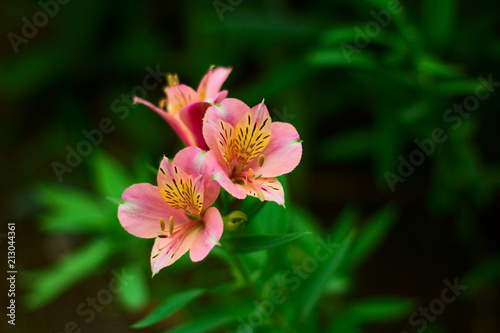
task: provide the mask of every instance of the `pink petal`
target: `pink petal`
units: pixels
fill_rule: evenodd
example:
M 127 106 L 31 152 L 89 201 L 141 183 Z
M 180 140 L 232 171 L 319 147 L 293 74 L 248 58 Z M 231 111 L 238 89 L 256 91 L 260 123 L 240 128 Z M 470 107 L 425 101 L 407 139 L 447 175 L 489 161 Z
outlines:
M 184 143 L 187 146 L 196 145 L 196 142 L 191 132 L 188 127 L 185 126 L 177 114 L 173 115 L 170 114 L 164 110 L 156 106 L 149 102 L 137 97 L 134 97 L 134 103 L 139 103 L 143 104 L 147 106 L 153 110 L 165 119 L 174 130 Z
M 227 96 L 229 91 L 225 90 L 216 95 L 216 97 L 214 99 L 212 104 L 218 104 L 222 102 Z
M 269 142 L 265 149 L 261 152 L 264 157 L 264 162 L 261 168 L 258 167 L 256 158 L 248 167 L 256 170 L 256 174 L 266 177 L 276 177 L 290 172 L 299 164 L 302 154 L 302 145 L 297 131 L 291 124 L 279 122 L 273 122 L 271 129 L 271 137 Z
M 214 207 L 210 207 L 206 212 L 203 218 L 204 226 L 198 234 L 191 247 L 190 252 L 190 257 L 192 261 L 196 262 L 201 260 L 205 258 L 213 247 L 218 243 L 222 235 L 223 231 L 223 221 L 219 211 Z
M 230 98 L 226 98 L 219 104 L 209 107 L 205 114 L 205 120 L 203 124 L 203 133 L 205 141 L 210 149 L 219 151 L 216 138 L 218 134 L 210 124 L 210 122 L 217 124 L 219 119 L 235 127 L 240 120 L 250 108 L 244 103 L 239 100 Z
M 194 175 L 203 175 L 204 186 L 203 211 L 214 203 L 218 196 L 220 191 L 220 185 L 215 180 L 211 180 L 212 174 L 210 170 L 206 165 L 206 156 L 207 152 L 197 147 L 188 147 L 179 151 L 173 160 L 173 164 L 183 169 L 186 173 Z
M 200 175 L 189 175 L 181 168 L 169 162 L 169 161 L 165 156 L 162 160 L 157 177 L 159 192 L 161 196 L 167 204 L 174 208 L 181 210 L 188 215 L 197 217 L 202 211 L 204 196 L 204 183 Z
M 197 90 L 198 95 L 204 100 L 211 99 L 215 99 L 215 95 L 219 92 L 225 80 L 226 80 L 232 69 L 231 68 L 218 67 L 214 69 L 210 68 L 207 74 L 203 78 Z
M 275 178 L 269 178 L 261 177 L 261 178 L 254 180 L 254 185 L 258 188 L 260 188 L 262 193 L 264 196 L 264 200 L 269 201 L 273 201 L 281 205 L 285 205 L 284 191 L 282 186 L 280 182 Z
M 175 114 L 179 112 L 183 107 L 191 103 L 201 101 L 201 100 L 197 93 L 190 87 L 186 85 L 182 84 L 171 86 L 165 89 L 167 96 L 167 106 L 169 114 Z
M 231 68 L 217 67 L 212 73 L 208 79 L 208 81 L 206 89 L 205 98 L 214 98 L 214 97 L 220 90 L 223 84 L 232 70 Z
M 159 192 L 158 187 L 145 183 L 141 184 L 135 184 L 126 189 L 123 194 L 121 202 L 118 209 L 118 217 L 120 222 L 124 229 L 136 237 L 147 238 L 151 238 L 156 237 L 161 230 L 160 221 L 162 217 L 167 223 L 172 215 L 177 223 L 184 223 L 189 219 L 180 211 L 174 209 L 165 203 Z
M 271 128 L 271 122 L 272 122 L 266 107 L 262 102 L 247 112 L 239 122 L 234 130 L 234 140 L 230 140 L 222 139 L 223 142 L 227 141 L 231 142 L 231 146 L 234 147 L 231 152 L 225 152 L 225 155 L 230 157 L 228 161 L 230 168 L 234 168 L 231 163 L 235 157 L 236 159 L 236 171 L 247 170 L 246 166 L 259 156 L 268 144 L 272 133 Z M 221 142 L 220 138 L 216 141 Z
M 224 160 L 221 160 L 217 153 L 212 150 L 206 153 L 206 163 L 212 175 L 212 178 L 218 182 L 227 192 L 233 196 L 238 199 L 244 199 L 246 196 L 246 192 L 241 185 L 233 183 L 228 176 L 229 172 L 227 168 L 227 165 Z
M 179 116 L 183 123 L 188 128 L 195 140 L 195 145 L 205 150 L 208 150 L 208 147 L 203 136 L 203 119 L 206 111 L 211 105 L 205 102 L 197 102 L 186 105 L 179 112 Z
M 190 231 L 185 235 L 181 233 L 176 237 L 160 238 L 156 238 L 151 255 L 151 266 L 153 274 L 157 274 L 161 269 L 172 264 L 185 254 L 192 246 L 197 236 L 201 229 L 201 224 L 200 227 Z
M 250 110 L 253 120 L 256 124 L 260 124 L 268 118 L 270 122 L 271 121 L 268 110 L 265 104 L 263 103 L 259 103 Z

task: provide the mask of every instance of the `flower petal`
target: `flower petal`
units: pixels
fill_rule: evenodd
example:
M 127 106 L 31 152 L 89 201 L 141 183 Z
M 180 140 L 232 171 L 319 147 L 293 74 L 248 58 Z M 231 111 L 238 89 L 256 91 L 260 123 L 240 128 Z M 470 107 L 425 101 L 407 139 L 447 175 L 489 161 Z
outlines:
M 281 205 L 285 205 L 284 191 L 282 186 L 280 182 L 275 178 L 269 178 L 261 177 L 257 179 L 253 179 L 253 185 L 263 194 L 264 200 L 269 201 L 273 201 Z M 247 193 L 256 197 L 260 196 L 252 190 L 253 193 Z
M 226 80 L 232 69 L 233 68 L 218 67 L 214 69 L 210 68 L 207 74 L 203 77 L 197 90 L 198 95 L 204 100 L 208 99 L 215 98 L 215 96 L 220 90 L 225 80 Z
M 134 103 L 140 103 L 147 106 L 153 110 L 165 119 L 174 130 L 186 146 L 196 145 L 196 142 L 190 130 L 181 120 L 177 114 L 173 115 L 170 114 L 164 110 L 156 106 L 149 102 L 137 97 L 134 97 Z
M 181 108 L 179 112 L 179 116 L 183 123 L 188 128 L 192 135 L 195 141 L 194 145 L 199 147 L 205 150 L 208 150 L 208 147 L 203 136 L 203 119 L 206 111 L 211 105 L 205 102 L 196 102 L 187 105 Z
M 246 196 L 246 192 L 241 185 L 233 183 L 229 176 L 228 177 L 229 172 L 225 161 L 221 159 L 218 153 L 212 150 L 206 153 L 206 163 L 208 168 L 212 175 L 212 179 L 216 180 L 227 192 L 233 196 L 238 199 L 244 199 Z
M 225 90 L 216 95 L 216 96 L 211 104 L 218 104 L 222 102 L 227 96 L 229 91 Z M 208 102 L 210 102 L 209 99 Z
M 161 238 L 156 238 L 151 255 L 151 266 L 153 274 L 157 274 L 161 269 L 172 264 L 188 251 L 192 246 L 197 236 L 201 229 L 201 224 L 200 227 L 191 230 L 186 234 L 179 234 L 175 237 Z
M 218 125 L 218 120 L 221 120 L 232 125 L 234 127 L 250 108 L 244 103 L 239 100 L 231 98 L 226 98 L 219 104 L 211 106 L 205 113 L 205 120 L 203 126 L 203 133 L 205 141 L 210 149 L 218 149 L 216 135 L 218 134 L 210 124 L 210 121 Z
M 243 118 L 239 121 L 234 130 L 234 141 L 231 142 L 234 155 L 236 159 L 236 171 L 238 172 L 242 170 L 253 160 L 258 157 L 268 144 L 271 136 L 271 119 L 266 106 L 262 103 L 260 103 L 245 114 Z
M 188 147 L 183 149 L 178 153 L 176 155 L 173 160 L 173 164 L 176 165 L 182 169 L 188 174 L 195 175 L 203 175 L 204 186 L 203 211 L 214 203 L 220 192 L 220 185 L 215 180 L 211 180 L 212 174 L 210 170 L 206 165 L 206 156 L 207 152 L 197 147 Z
M 166 203 L 172 207 L 181 210 L 188 215 L 196 217 L 201 213 L 204 197 L 204 184 L 201 178 L 201 175 L 189 175 L 181 168 L 170 163 L 168 159 L 164 157 L 161 163 L 157 177 L 159 192 Z
M 167 96 L 167 109 L 170 114 L 176 114 L 185 106 L 191 103 L 201 101 L 201 100 L 197 93 L 190 87 L 186 85 L 182 84 L 175 84 L 177 85 L 165 87 L 165 91 Z
M 189 219 L 181 212 L 167 205 L 159 193 L 158 187 L 145 183 L 132 185 L 124 191 L 121 202 L 118 209 L 118 217 L 121 224 L 126 231 L 137 237 L 146 238 L 151 238 L 156 237 L 161 230 L 160 223 L 160 218 L 168 221 L 172 215 L 177 223 L 183 223 Z
M 256 170 L 256 174 L 261 175 L 264 177 L 276 177 L 290 172 L 299 164 L 302 154 L 302 146 L 298 132 L 291 124 L 279 122 L 273 122 L 271 128 L 272 133 L 271 138 L 267 146 L 262 152 L 264 158 L 262 166 L 259 168 L 256 159 L 248 167 Z
M 197 236 L 192 245 L 190 251 L 190 257 L 192 261 L 196 262 L 201 260 L 205 258 L 213 247 L 217 244 L 220 239 L 223 232 L 223 221 L 219 211 L 215 207 L 211 207 L 205 212 L 204 219 L 204 226 L 197 235 Z

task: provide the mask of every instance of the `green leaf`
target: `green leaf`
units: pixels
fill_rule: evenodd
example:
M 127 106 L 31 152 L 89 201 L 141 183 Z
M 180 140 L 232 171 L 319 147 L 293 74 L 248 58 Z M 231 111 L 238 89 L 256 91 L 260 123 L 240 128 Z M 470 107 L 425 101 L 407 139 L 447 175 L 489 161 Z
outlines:
M 118 295 L 118 298 L 125 308 L 129 310 L 135 311 L 143 308 L 147 304 L 148 300 L 148 294 L 149 290 L 145 276 L 143 271 L 140 266 L 136 265 L 129 265 L 124 268 L 132 278 L 127 282 L 127 287 L 122 290 Z
M 374 323 L 390 321 L 400 319 L 406 317 L 414 308 L 413 301 L 408 299 L 390 296 L 384 296 L 382 297 L 376 297 L 354 302 L 349 305 L 340 313 L 336 316 L 329 328 L 327 332 L 336 333 L 343 333 L 364 332 L 364 326 Z
M 389 296 L 385 296 L 383 297 L 374 297 L 372 298 L 354 302 L 346 310 L 349 315 L 355 318 L 356 321 L 369 323 L 378 322 L 382 322 L 400 319 L 408 315 L 414 309 L 414 303 L 411 299 Z
M 135 324 L 131 325 L 131 327 L 136 328 L 140 328 L 150 326 L 161 321 L 165 319 L 170 315 L 181 308 L 200 296 L 205 293 L 205 289 L 194 289 L 183 292 L 177 294 L 172 296 L 165 301 L 151 313 L 147 316 Z
M 369 156 L 373 149 L 373 132 L 369 130 L 354 130 L 343 134 L 338 135 L 333 138 L 327 139 L 322 145 L 322 155 L 327 162 L 338 161 L 350 161 Z
M 267 201 L 260 201 L 259 199 L 252 196 L 248 196 L 243 200 L 242 204 L 241 209 L 247 215 L 249 223 L 252 223 L 252 221 L 266 205 Z
M 433 46 L 441 49 L 447 45 L 451 40 L 454 28 L 455 8 L 455 0 L 442 0 L 438 1 L 430 0 L 424 0 L 422 4 L 423 10 L 423 16 L 427 39 Z
M 354 46 L 354 42 L 359 34 L 358 29 L 366 24 L 366 23 L 357 22 L 359 23 L 347 26 L 337 27 L 324 31 L 321 36 L 321 44 L 324 46 L 335 46 L 343 42 L 348 43 Z M 388 34 L 387 30 L 385 30 L 380 33 L 374 36 L 370 36 L 370 43 L 386 45 L 391 46 L 394 44 L 401 43 L 395 37 Z
M 41 272 L 32 272 L 27 274 L 26 280 L 29 291 L 26 297 L 28 308 L 32 309 L 37 309 L 51 301 L 64 291 L 79 281 L 83 280 L 96 270 L 99 266 L 105 262 L 111 253 L 112 246 L 107 239 L 103 239 L 90 244 L 66 257 L 54 266 L 47 269 Z
M 298 238 L 311 233 L 309 232 L 303 232 L 301 233 L 295 233 L 281 234 L 269 235 L 265 234 L 257 235 L 248 235 L 234 236 L 226 239 L 224 243 L 228 250 L 229 254 L 237 255 L 246 254 L 271 248 L 288 243 Z
M 390 0 L 364 0 L 369 3 L 375 7 L 379 9 L 387 9 L 389 5 L 389 1 L 392 1 Z
M 354 229 L 355 223 L 359 220 L 360 216 L 359 209 L 355 207 L 350 205 L 346 205 L 340 214 L 337 218 L 332 229 L 330 233 L 331 241 L 333 243 L 339 243 Z
M 336 49 L 313 51 L 307 57 L 308 62 L 312 65 L 316 66 L 325 67 L 353 68 L 377 70 L 378 66 L 375 60 L 367 50 L 364 51 L 351 44 L 342 43 Z
M 95 185 L 103 196 L 119 199 L 126 188 L 129 187 L 132 182 L 128 176 L 126 170 L 114 159 L 110 156 L 102 152 L 97 152 L 91 161 L 91 165 L 93 170 Z
M 234 316 L 224 316 L 219 312 L 215 312 L 207 315 L 196 318 L 196 320 L 190 322 L 163 332 L 164 333 L 190 333 L 192 332 L 201 333 L 209 331 L 220 328 L 235 320 Z
M 290 231 L 299 232 L 311 232 L 317 236 L 323 232 L 318 228 L 321 224 L 316 218 L 313 214 L 306 210 L 296 206 L 287 209 L 291 217 L 292 221 L 291 220 L 292 230 Z M 299 247 L 303 248 L 307 253 L 312 253 L 317 244 L 317 242 L 314 237 L 304 237 L 297 240 L 296 243 Z
M 452 79 L 454 80 L 449 80 L 433 84 L 430 88 L 433 92 L 438 93 L 449 96 L 471 95 L 475 94 L 475 91 L 480 84 L 477 80 L 467 79 Z
M 355 268 L 367 257 L 371 254 L 384 238 L 390 230 L 396 218 L 396 212 L 393 206 L 388 205 L 379 211 L 373 216 L 369 218 L 364 227 L 360 230 L 359 235 L 355 241 L 349 257 L 349 264 L 351 268 Z
M 484 260 L 480 263 L 468 271 L 463 278 L 463 284 L 468 287 L 467 292 L 468 295 L 475 295 L 483 290 L 497 286 L 500 280 L 500 254 L 495 256 Z
M 302 305 L 300 316 L 301 321 L 305 319 L 309 315 L 325 289 L 332 275 L 346 256 L 347 251 L 350 247 L 354 237 L 355 231 L 350 231 L 344 238 L 336 249 L 327 260 L 318 265 L 317 271 L 312 273 L 312 274 L 305 283 L 306 283 L 303 290 L 303 297 L 298 303 Z
M 429 55 L 422 55 L 417 58 L 417 71 L 420 73 L 425 74 L 439 78 L 448 78 L 453 79 L 461 77 L 464 75 L 460 67 L 459 66 L 450 64 L 442 61 Z
M 106 210 L 104 206 L 90 195 L 78 189 L 57 185 L 41 185 L 37 192 L 39 200 L 50 209 L 42 218 L 41 230 L 48 232 L 81 233 L 86 233 L 106 230 L 112 227 L 112 224 L 108 223 L 109 217 L 102 213 Z

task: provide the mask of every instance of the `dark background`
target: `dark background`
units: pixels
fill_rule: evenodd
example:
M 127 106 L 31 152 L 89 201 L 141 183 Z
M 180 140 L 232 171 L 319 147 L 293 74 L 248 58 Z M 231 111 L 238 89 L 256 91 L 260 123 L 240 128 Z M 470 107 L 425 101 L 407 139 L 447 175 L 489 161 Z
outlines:
M 133 253 L 123 257 L 121 247 L 98 244 L 86 254 L 90 258 L 103 255 L 102 261 L 81 259 L 82 263 L 58 272 L 54 264 L 103 235 L 134 252 L 137 245 L 147 252 L 150 243 L 122 243 L 127 234 L 117 232 L 119 225 L 112 205 L 101 210 L 103 218 L 117 230 L 93 225 L 73 228 L 63 208 L 54 214 L 57 204 L 75 209 L 83 221 L 102 221 L 81 202 L 102 200 L 101 180 L 115 177 L 105 172 L 113 162 L 127 175 L 130 184 L 148 180 L 150 171 L 139 168 L 146 164 L 155 169 L 159 156 L 171 156 L 183 146 L 168 125 L 146 107 L 130 104 L 134 87 L 141 86 L 148 68 L 178 74 L 182 82 L 195 87 L 210 65 L 230 66 L 234 69 L 222 87 L 252 107 L 264 98 L 274 120 L 293 123 L 302 137 L 304 153 L 301 164 L 288 178 L 291 201 L 327 231 L 346 205 L 355 209 L 361 222 L 389 202 L 397 212 L 396 221 L 354 276 L 352 298 L 390 294 L 414 299 L 413 313 L 440 295 L 444 279 L 452 280 L 456 277 L 469 288 L 438 317 L 427 332 L 498 332 L 500 262 L 498 240 L 500 168 L 499 87 L 472 112 L 466 112 L 456 130 L 442 115 L 474 94 L 481 75 L 500 82 L 500 3 L 493 1 L 403 1 L 400 15 L 392 15 L 386 27 L 380 27 L 370 12 L 388 9 L 385 1 L 263 1 L 219 2 L 229 6 L 221 14 L 212 1 L 70 1 L 24 42 L 13 48 L 8 33 L 23 36 L 24 16 L 31 22 L 41 7 L 35 1 L 4 0 L 0 8 L 1 33 L 0 88 L 2 167 L 1 213 L 3 222 L 16 222 L 18 309 L 16 332 L 61 332 L 67 321 L 81 318 L 74 312 L 78 304 L 107 285 L 112 276 L 111 270 L 131 260 Z M 140 297 L 109 304 L 90 324 L 81 326 L 83 332 L 125 332 L 162 299 L 162 279 L 148 279 L 147 262 L 142 265 L 149 292 L 138 290 Z M 74 150 L 85 137 L 82 131 L 96 129 L 103 118 L 110 118 L 114 129 L 59 181 L 53 168 L 54 161 L 65 164 L 68 146 Z M 401 156 L 406 160 L 418 147 L 414 141 L 429 139 L 436 128 L 442 128 L 448 137 L 402 182 L 398 182 L 392 192 L 386 181 L 387 171 L 397 175 Z M 394 321 L 365 325 L 362 332 L 414 331 L 405 316 Z M 355 42 L 370 21 L 379 27 L 363 48 Z M 159 332 L 190 316 L 183 312 L 171 320 L 144 332 Z M 164 75 L 161 83 L 144 98 L 156 104 L 163 96 Z M 182 280 L 186 274 L 180 269 L 167 278 Z M 350 62 L 341 50 L 356 47 Z M 333 303 L 326 299 L 321 308 Z M 319 322 L 330 323 L 330 316 Z

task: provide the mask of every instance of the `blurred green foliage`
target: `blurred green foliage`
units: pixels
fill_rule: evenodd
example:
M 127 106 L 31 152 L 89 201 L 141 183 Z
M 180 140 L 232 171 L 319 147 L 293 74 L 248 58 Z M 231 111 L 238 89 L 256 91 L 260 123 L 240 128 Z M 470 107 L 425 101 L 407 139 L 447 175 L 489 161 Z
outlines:
M 218 332 L 224 328 L 236 332 L 263 301 L 275 298 L 279 290 L 285 300 L 256 328 L 256 332 L 378 332 L 408 330 L 408 316 L 438 294 L 442 279 L 459 276 L 469 288 L 465 297 L 452 304 L 426 332 L 448 332 L 474 325 L 495 333 L 500 326 L 493 307 L 500 302 L 498 287 L 498 206 L 500 179 L 498 115 L 500 42 L 498 23 L 499 3 L 447 0 L 401 1 L 401 11 L 385 0 L 299 2 L 295 1 L 220 1 L 230 7 L 221 14 L 211 1 L 157 2 L 73 1 L 67 4 L 15 53 L 7 37 L 0 52 L 1 139 L 4 151 L 6 217 L 20 222 L 28 249 L 19 254 L 25 266 L 21 277 L 26 293 L 23 302 L 35 319 L 19 323 L 20 329 L 38 330 L 54 301 L 74 293 L 90 279 L 111 279 L 111 271 L 124 269 L 133 278 L 106 311 L 125 313 L 127 327 L 135 322 L 151 324 L 150 332 Z M 223 89 L 252 106 L 264 99 L 275 121 L 291 122 L 303 138 L 304 155 L 300 166 L 286 178 L 287 208 L 249 198 L 242 203 L 219 202 L 225 214 L 239 208 L 249 216 L 248 226 L 225 234 L 226 247 L 215 249 L 206 261 L 194 264 L 185 257 L 151 280 L 148 260 L 152 242 L 132 237 L 121 228 L 115 215 L 122 191 L 133 183 L 155 182 L 155 172 L 162 154 L 171 157 L 182 147 L 172 130 L 146 107 L 131 105 L 132 94 L 141 86 L 149 68 L 178 73 L 182 82 L 194 86 L 211 64 L 234 67 Z M 67 163 L 67 147 L 74 149 L 86 138 L 82 132 L 97 129 L 102 118 L 109 118 L 115 127 L 71 172 L 64 173 L 61 185 L 52 167 L 54 162 Z M 407 177 L 390 188 L 386 173 L 400 174 L 401 158 L 407 160 L 422 141 L 431 139 L 434 129 L 442 129 L 447 138 Z M 22 34 L 24 15 L 29 21 L 40 8 L 38 2 L 6 0 L 1 5 L 2 34 Z M 316 248 L 328 235 L 336 247 L 305 279 L 293 270 L 314 259 Z M 493 83 L 481 85 L 480 93 L 491 92 L 473 111 L 455 109 L 477 94 L 477 86 L 491 75 Z M 155 102 L 163 97 L 162 84 L 146 92 L 146 99 Z M 410 251 L 397 241 L 400 237 L 412 244 Z M 480 304 L 481 316 L 471 310 L 471 304 Z M 88 296 L 76 294 L 75 307 Z M 58 326 L 46 329 L 57 330 L 67 319 L 59 318 Z M 32 256 L 33 247 L 40 248 L 38 256 Z M 95 332 L 110 330 L 92 327 Z M 382 286 L 374 281 L 383 278 Z

